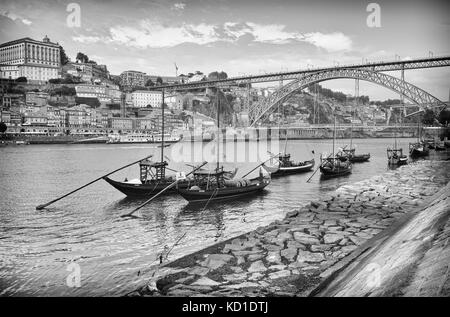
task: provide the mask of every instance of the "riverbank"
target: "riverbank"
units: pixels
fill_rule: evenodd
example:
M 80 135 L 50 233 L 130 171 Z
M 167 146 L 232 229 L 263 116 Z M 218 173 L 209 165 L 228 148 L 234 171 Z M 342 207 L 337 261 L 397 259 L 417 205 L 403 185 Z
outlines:
M 324 285 L 317 295 L 322 296 L 356 296 L 360 297 L 371 296 L 450 296 L 450 247 L 448 243 L 450 239 L 450 183 L 431 199 L 428 205 L 412 216 L 410 220 L 406 222 L 386 238 L 380 237 L 373 242 L 368 250 L 341 272 L 335 279 Z
M 320 292 L 329 282 L 371 248 L 374 242 L 390 236 L 416 213 L 427 206 L 434 195 L 446 185 L 450 179 L 450 161 L 427 161 L 414 162 L 391 172 L 349 185 L 344 186 L 318 201 L 313 201 L 300 209 L 289 212 L 284 219 L 235 238 L 217 244 L 164 265 L 157 270 L 152 277 L 148 276 L 148 282 L 131 295 L 160 296 L 309 296 Z

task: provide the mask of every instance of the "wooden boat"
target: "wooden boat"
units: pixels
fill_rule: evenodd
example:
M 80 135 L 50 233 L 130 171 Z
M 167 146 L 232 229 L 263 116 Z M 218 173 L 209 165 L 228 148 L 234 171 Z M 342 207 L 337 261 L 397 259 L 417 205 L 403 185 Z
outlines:
M 322 164 L 321 162 L 320 170 L 323 176 L 328 177 L 334 177 L 346 175 L 351 173 L 352 171 L 352 165 L 350 161 L 342 161 L 338 158 L 334 157 L 327 157 L 329 158 L 322 159 Z
M 224 177 L 223 167 L 222 167 L 213 171 L 198 171 L 194 173 L 194 180 L 189 183 L 191 184 L 188 188 L 178 187 L 178 193 L 184 198 L 191 203 L 205 202 L 236 198 L 250 195 L 258 193 L 270 184 L 270 177 L 264 176 L 261 172 L 259 178 L 250 179 L 242 178 L 227 180 Z
M 165 176 L 165 169 L 168 164 L 165 162 L 152 162 L 148 160 L 139 162 L 140 170 L 140 179 L 128 180 L 121 182 L 105 177 L 102 179 L 127 196 L 137 198 L 141 197 L 150 198 L 172 183 L 176 180 L 174 176 Z M 177 192 L 176 188 L 172 188 L 163 193 L 166 195 L 171 194 L 176 194 Z M 182 188 L 188 186 L 188 180 L 184 181 L 180 181 L 178 185 Z
M 444 151 L 445 149 L 445 144 L 443 143 L 439 143 L 434 139 L 435 140 L 430 140 L 424 141 L 424 144 L 428 146 L 429 149 L 432 149 L 436 151 Z
M 206 202 L 237 198 L 252 195 L 262 191 L 271 181 L 270 175 L 263 175 L 261 164 L 259 165 L 241 178 L 234 178 L 230 179 L 225 177 L 226 173 L 220 165 L 219 158 L 219 152 L 220 140 L 218 136 L 220 135 L 220 101 L 217 97 L 217 150 L 216 154 L 217 164 L 214 171 L 202 170 L 197 170 L 194 174 L 194 180 L 190 182 L 188 188 L 178 187 L 178 193 L 190 203 Z M 259 177 L 251 179 L 245 177 L 259 167 L 260 169 Z
M 342 160 L 335 155 L 335 149 L 336 127 L 336 115 L 334 118 L 333 142 L 333 147 L 331 155 L 325 158 L 321 158 L 321 164 L 319 168 L 323 176 L 327 178 L 330 177 L 336 177 L 346 175 L 352 172 L 352 164 L 349 159 Z
M 414 158 L 425 157 L 429 155 L 429 148 L 428 144 L 424 141 L 422 139 L 421 135 L 420 120 L 420 116 L 418 119 L 418 133 L 417 142 L 413 143 L 409 143 L 409 153 L 411 158 Z
M 349 149 L 342 149 L 339 153 L 338 151 L 337 156 L 341 161 L 344 161 L 348 160 L 353 163 L 358 162 L 365 162 L 369 160 L 370 158 L 370 153 L 364 154 L 355 154 L 355 148 L 351 148 Z
M 168 164 L 164 159 L 164 148 L 166 147 L 166 143 L 164 131 L 164 91 L 162 94 L 162 132 L 158 140 L 160 142 L 161 154 L 160 162 L 153 162 L 147 159 L 139 162 L 140 174 L 140 178 L 128 181 L 126 180 L 122 182 L 110 179 L 109 177 L 103 177 L 104 180 L 115 188 L 129 197 L 144 197 L 148 198 L 152 197 L 171 184 L 175 181 L 175 176 L 166 176 L 166 171 Z M 179 181 L 178 186 L 181 188 L 188 187 L 189 179 Z M 175 194 L 177 193 L 176 187 L 164 191 L 164 195 Z
M 278 162 L 272 165 L 263 164 L 263 166 L 270 174 L 271 172 L 271 177 L 278 177 L 278 176 L 294 174 L 308 172 L 313 168 L 315 164 L 315 160 L 313 159 L 307 161 L 295 162 L 290 159 L 290 154 L 286 154 L 278 156 Z
M 418 142 L 416 143 L 410 143 L 409 146 L 409 153 L 411 158 L 414 158 L 425 157 L 429 155 L 429 150 L 427 146 L 422 142 Z
M 394 149 L 388 148 L 387 150 L 388 164 L 391 165 L 398 165 L 396 166 L 405 165 L 408 163 L 408 158 L 407 156 L 403 154 L 403 150 L 400 147 L 399 149 L 395 148 Z
M 341 151 L 338 151 L 337 155 L 340 160 L 343 161 L 348 160 L 352 163 L 359 162 L 367 162 L 370 158 L 370 153 L 362 154 L 356 154 L 355 151 L 356 150 L 353 146 L 352 141 L 353 143 L 353 121 L 352 121 L 351 126 L 351 130 L 350 143 L 349 148 L 344 147 Z M 359 94 L 359 87 L 358 89 L 355 85 L 355 95 Z M 356 103 L 358 99 L 359 98 L 355 98 Z M 354 119 L 354 114 L 353 116 L 352 120 L 353 119 Z M 353 109 L 352 112 L 354 113 Z

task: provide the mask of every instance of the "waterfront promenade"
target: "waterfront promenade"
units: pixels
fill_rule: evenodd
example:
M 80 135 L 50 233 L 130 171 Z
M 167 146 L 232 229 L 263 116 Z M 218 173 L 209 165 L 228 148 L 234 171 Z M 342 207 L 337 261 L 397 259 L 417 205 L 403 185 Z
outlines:
M 422 295 L 433 296 L 437 293 L 426 289 L 436 288 L 436 281 L 448 279 L 448 259 L 449 209 L 447 184 L 450 179 L 450 160 L 430 161 L 426 160 L 417 162 L 360 182 L 341 187 L 333 193 L 287 214 L 285 219 L 207 248 L 164 265 L 143 277 L 143 287 L 129 295 L 160 296 L 331 296 L 340 295 L 355 296 L 376 295 Z M 408 267 L 407 282 L 390 283 L 399 276 L 399 267 L 404 269 L 403 262 Z M 348 286 L 345 282 L 356 274 L 358 286 Z M 438 295 L 446 292 L 444 283 L 440 287 Z M 373 288 L 367 293 L 368 286 L 385 291 L 377 293 Z

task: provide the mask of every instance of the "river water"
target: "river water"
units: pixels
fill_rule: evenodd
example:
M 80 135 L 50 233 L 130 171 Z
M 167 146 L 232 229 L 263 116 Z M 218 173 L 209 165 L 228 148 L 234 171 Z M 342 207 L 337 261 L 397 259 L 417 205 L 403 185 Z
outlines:
M 40 211 L 35 211 L 35 206 L 49 201 L 110 171 L 151 154 L 159 157 L 160 149 L 151 144 L 117 145 L 44 145 L 10 146 L 0 148 L 0 295 L 31 296 L 81 296 L 122 295 L 142 284 L 151 274 L 153 267 L 159 262 L 158 255 L 166 245 L 171 248 L 179 237 L 187 233 L 170 254 L 169 261 L 222 240 L 250 231 L 284 217 L 287 212 L 299 207 L 344 184 L 355 182 L 387 171 L 386 147 L 394 142 L 389 139 L 359 139 L 352 141 L 357 147 L 357 153 L 371 152 L 370 162 L 355 164 L 351 175 L 329 180 L 321 180 L 318 173 L 307 183 L 311 173 L 290 176 L 276 179 L 258 196 L 221 203 L 211 203 L 206 206 L 190 206 L 181 196 L 170 196 L 158 198 L 140 211 L 139 218 L 120 218 L 121 214 L 129 212 L 144 200 L 130 200 L 102 180 Z M 287 151 L 296 160 L 310 159 L 314 149 L 317 164 L 320 152 L 331 151 L 331 140 L 295 140 L 286 145 Z M 166 153 L 172 169 L 189 170 L 181 159 L 180 152 L 167 147 Z M 132 166 L 110 177 L 119 180 L 137 178 L 138 166 Z M 80 286 L 74 288 L 68 279 L 74 271 L 72 263 L 79 265 L 81 275 Z M 239 176 L 257 166 L 256 162 L 238 162 Z M 253 154 L 258 142 L 248 142 L 245 151 Z M 406 151 L 409 139 L 400 139 L 399 143 Z M 338 145 L 347 144 L 349 140 L 339 140 Z M 196 144 L 196 149 L 202 149 L 206 145 Z M 225 163 L 225 167 L 231 167 L 232 163 Z

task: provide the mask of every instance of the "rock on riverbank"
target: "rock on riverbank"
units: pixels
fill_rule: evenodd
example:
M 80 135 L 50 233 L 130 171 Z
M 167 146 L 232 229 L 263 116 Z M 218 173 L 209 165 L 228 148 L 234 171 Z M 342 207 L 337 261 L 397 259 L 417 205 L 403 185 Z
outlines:
M 337 272 L 354 258 L 364 251 L 370 240 L 406 214 L 424 206 L 428 197 L 439 191 L 450 180 L 450 162 L 419 161 L 391 172 L 360 182 L 342 187 L 333 193 L 319 201 L 313 201 L 303 208 L 289 212 L 284 220 L 278 221 L 249 233 L 213 246 L 165 265 L 157 271 L 148 284 L 138 291 L 138 295 L 165 296 L 306 296 L 322 282 Z

